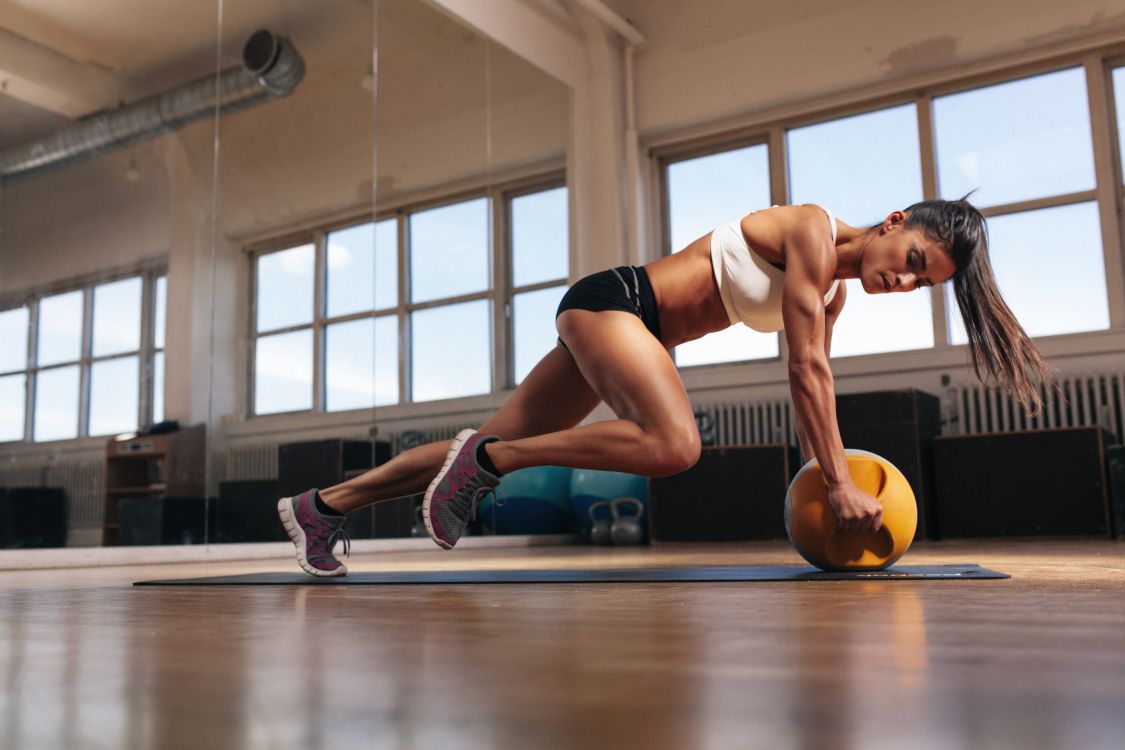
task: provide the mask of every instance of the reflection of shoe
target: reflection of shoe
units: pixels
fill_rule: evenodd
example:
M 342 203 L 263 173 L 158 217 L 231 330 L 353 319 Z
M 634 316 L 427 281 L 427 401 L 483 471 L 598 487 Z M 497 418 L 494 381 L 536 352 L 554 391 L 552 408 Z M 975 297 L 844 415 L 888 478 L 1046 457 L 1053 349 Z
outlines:
M 278 511 L 285 530 L 295 545 L 298 562 L 305 571 L 313 575 L 329 577 L 346 575 L 347 569 L 332 553 L 337 540 L 343 539 L 345 556 L 350 553 L 350 539 L 345 528 L 345 515 L 331 516 L 323 514 L 317 509 L 315 501 L 317 490 L 311 489 L 292 497 L 281 498 L 278 503 Z
M 477 450 L 482 444 L 499 440 L 498 436 L 481 434 L 471 429 L 461 430 L 454 439 L 447 453 L 446 460 L 441 470 L 431 483 L 424 496 L 422 516 L 431 538 L 442 548 L 451 549 L 462 535 L 469 522 L 475 519 L 476 505 L 499 484 L 499 478 L 482 468 L 477 461 Z

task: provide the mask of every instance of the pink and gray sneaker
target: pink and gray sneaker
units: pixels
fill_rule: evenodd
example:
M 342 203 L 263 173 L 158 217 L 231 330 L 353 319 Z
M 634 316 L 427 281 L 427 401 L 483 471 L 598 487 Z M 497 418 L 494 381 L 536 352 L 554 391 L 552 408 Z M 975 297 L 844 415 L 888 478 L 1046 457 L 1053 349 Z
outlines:
M 345 527 L 346 516 L 325 515 L 318 510 L 315 502 L 317 490 L 311 489 L 295 496 L 281 498 L 278 503 L 278 512 L 284 527 L 296 547 L 296 556 L 301 567 L 311 575 L 324 577 L 343 576 L 347 574 L 347 568 L 332 553 L 338 540 L 343 539 L 345 556 L 350 553 L 350 540 Z
M 482 444 L 499 440 L 496 435 L 483 435 L 472 429 L 461 430 L 454 439 L 448 451 L 444 465 L 425 493 L 422 508 L 422 517 L 431 538 L 444 549 L 451 549 L 463 534 L 469 522 L 475 519 L 477 505 L 486 496 L 494 491 L 501 479 L 481 467 L 477 460 L 477 450 Z

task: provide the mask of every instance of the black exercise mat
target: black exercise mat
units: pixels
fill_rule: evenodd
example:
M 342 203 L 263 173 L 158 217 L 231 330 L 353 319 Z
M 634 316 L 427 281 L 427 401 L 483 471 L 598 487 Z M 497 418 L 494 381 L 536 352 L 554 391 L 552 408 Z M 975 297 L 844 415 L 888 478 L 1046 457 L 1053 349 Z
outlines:
M 809 566 L 751 567 L 680 567 L 666 568 L 502 570 L 405 571 L 395 572 L 356 572 L 343 577 L 317 577 L 300 572 L 272 572 L 202 578 L 155 580 L 135 582 L 136 586 L 157 585 L 398 585 L 443 584 L 543 583 L 759 582 L 764 581 L 921 580 L 1006 579 L 1010 574 L 985 569 L 973 563 L 956 565 L 896 566 L 880 571 L 852 572 L 823 572 Z

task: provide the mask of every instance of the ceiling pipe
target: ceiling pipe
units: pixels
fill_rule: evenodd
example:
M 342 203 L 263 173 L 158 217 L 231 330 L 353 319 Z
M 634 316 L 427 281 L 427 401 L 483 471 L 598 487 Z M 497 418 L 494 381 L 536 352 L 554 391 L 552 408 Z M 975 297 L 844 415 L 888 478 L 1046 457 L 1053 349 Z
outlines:
M 118 109 L 101 113 L 81 121 L 76 125 L 42 139 L 0 151 L 0 185 L 160 136 L 215 113 L 216 106 L 220 113 L 228 113 L 287 95 L 299 84 L 305 73 L 304 61 L 288 39 L 263 29 L 253 33 L 243 45 L 241 66 L 228 69 L 217 75 L 207 75 L 184 85 Z
M 577 4 L 586 9 L 605 24 L 622 36 L 633 46 L 640 47 L 647 45 L 647 40 L 641 31 L 636 28 L 632 23 L 605 4 L 602 0 L 572 0 Z

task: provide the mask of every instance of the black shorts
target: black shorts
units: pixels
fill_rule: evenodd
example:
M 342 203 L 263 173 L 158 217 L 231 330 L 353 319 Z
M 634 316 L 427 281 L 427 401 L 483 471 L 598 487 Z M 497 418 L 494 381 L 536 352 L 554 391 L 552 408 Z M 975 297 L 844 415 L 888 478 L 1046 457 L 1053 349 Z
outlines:
M 660 341 L 660 329 L 657 305 L 648 275 L 643 267 L 624 266 L 596 273 L 581 279 L 568 290 L 561 301 L 556 314 L 556 319 L 564 310 L 577 309 L 592 311 L 619 310 L 637 315 L 655 338 Z M 560 337 L 559 343 L 566 346 Z

